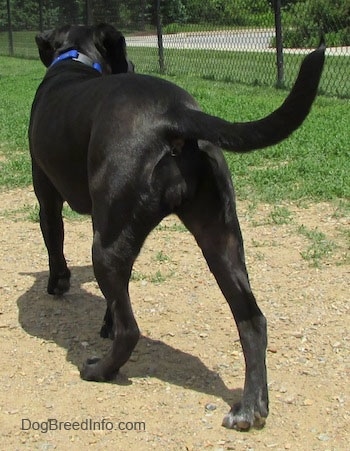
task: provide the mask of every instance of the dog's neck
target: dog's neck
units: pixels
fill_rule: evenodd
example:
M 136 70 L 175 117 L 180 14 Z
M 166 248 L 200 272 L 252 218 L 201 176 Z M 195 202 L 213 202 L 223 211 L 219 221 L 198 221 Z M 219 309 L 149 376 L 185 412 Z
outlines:
M 102 74 L 102 68 L 100 64 L 101 63 L 95 62 L 90 58 L 84 54 L 76 50 L 70 50 L 60 55 L 55 59 L 53 61 L 49 67 L 51 67 L 59 62 L 64 61 L 69 59 L 80 62 L 81 63 L 93 68 Z

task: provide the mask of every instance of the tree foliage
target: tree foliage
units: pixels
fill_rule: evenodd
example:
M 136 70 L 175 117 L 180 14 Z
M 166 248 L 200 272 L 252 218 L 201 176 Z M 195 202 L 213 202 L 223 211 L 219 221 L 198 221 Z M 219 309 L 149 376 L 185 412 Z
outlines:
M 164 25 L 172 23 L 207 23 L 241 25 L 245 24 L 255 17 L 262 14 L 271 13 L 271 7 L 268 0 L 160 0 L 162 20 Z M 96 22 L 108 19 L 120 27 L 149 23 L 156 24 L 156 0 L 126 0 L 122 1 L 110 0 L 91 0 L 93 17 Z M 42 0 L 42 14 L 44 26 L 48 27 L 63 23 L 81 23 L 86 21 L 86 0 Z M 14 29 L 37 29 L 39 25 L 39 6 L 40 2 L 32 0 L 10 0 L 12 16 L 12 24 Z M 7 24 L 7 15 L 6 0 L 0 0 L 0 27 L 4 28 Z
M 312 47 L 317 46 L 321 32 L 325 34 L 326 42 L 328 46 L 339 46 L 350 45 L 350 0 L 303 0 L 287 7 L 285 12 L 289 20 L 289 25 L 284 34 L 284 42 L 287 47 Z
M 284 26 L 284 40 L 287 45 L 293 47 L 314 46 L 319 37 L 319 30 L 325 31 L 328 45 L 350 45 L 350 0 L 281 0 L 283 22 L 289 26 Z M 174 24 L 208 24 L 238 26 L 273 26 L 273 6 L 277 0 L 160 0 L 162 21 L 163 25 Z M 86 8 L 87 0 L 42 0 L 41 2 L 33 0 L 10 0 L 12 14 L 11 19 L 13 30 L 39 29 L 40 25 L 39 5 L 42 5 L 41 15 L 44 28 L 50 28 L 60 24 L 75 23 L 86 23 L 87 15 Z M 107 21 L 112 23 L 121 29 L 138 29 L 143 30 L 147 24 L 154 27 L 156 23 L 156 0 L 91 0 L 93 18 L 95 22 Z M 7 7 L 7 0 L 0 0 L 0 30 L 6 30 L 8 26 Z

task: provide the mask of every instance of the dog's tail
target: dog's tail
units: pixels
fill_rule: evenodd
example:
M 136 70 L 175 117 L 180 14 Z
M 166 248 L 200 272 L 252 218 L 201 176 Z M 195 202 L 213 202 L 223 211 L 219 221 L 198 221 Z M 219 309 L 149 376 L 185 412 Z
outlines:
M 185 139 L 199 139 L 208 141 L 225 149 L 236 152 L 245 152 L 273 145 L 286 138 L 301 125 L 309 112 L 316 95 L 324 63 L 325 45 L 322 39 L 319 47 L 304 58 L 296 81 L 290 93 L 282 105 L 268 116 L 259 120 L 249 122 L 231 123 L 219 118 L 204 113 L 194 109 L 184 108 L 180 111 L 173 111 L 174 115 L 169 116 L 173 118 L 167 128 L 171 135 L 179 136 Z

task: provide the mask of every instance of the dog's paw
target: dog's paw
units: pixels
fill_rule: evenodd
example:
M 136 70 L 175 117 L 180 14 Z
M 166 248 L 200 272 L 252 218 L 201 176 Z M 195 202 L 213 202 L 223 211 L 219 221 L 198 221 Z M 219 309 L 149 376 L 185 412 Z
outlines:
M 118 371 L 112 373 L 110 372 L 106 375 L 102 365 L 102 360 L 98 358 L 92 358 L 87 360 L 80 371 L 81 378 L 87 381 L 106 382 L 112 380 L 116 375 Z
M 65 272 L 56 276 L 52 276 L 50 275 L 48 283 L 47 290 L 48 294 L 53 295 L 59 296 L 62 295 L 68 291 L 70 287 L 70 278 L 71 274 L 69 269 L 68 268 Z
M 247 431 L 253 427 L 257 429 L 260 429 L 264 427 L 268 413 L 267 408 L 253 409 L 243 408 L 241 403 L 237 403 L 239 404 L 234 405 L 228 414 L 224 418 L 222 424 L 225 428 L 238 430 L 239 431 Z
M 100 359 L 98 358 L 92 358 L 87 360 L 80 371 L 80 375 L 82 379 L 89 381 L 94 381 L 101 382 L 105 381 L 105 379 L 99 370 L 99 365 Z

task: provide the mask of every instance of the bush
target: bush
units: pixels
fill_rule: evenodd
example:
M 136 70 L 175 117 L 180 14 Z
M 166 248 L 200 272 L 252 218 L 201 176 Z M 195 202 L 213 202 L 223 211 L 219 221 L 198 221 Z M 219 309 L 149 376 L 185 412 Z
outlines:
M 350 45 L 350 0 L 334 0 L 331 2 L 328 0 L 304 0 L 297 3 L 287 6 L 284 10 L 285 23 L 288 23 L 288 27 L 285 27 L 284 34 L 284 45 L 287 47 L 313 47 L 318 44 L 320 33 L 324 32 L 326 39 L 327 46 L 343 46 Z
M 255 25 L 266 24 L 266 19 L 271 22 L 271 7 L 268 1 L 264 0 L 182 0 L 187 12 L 188 19 L 188 23 L 210 23 L 218 25 Z

